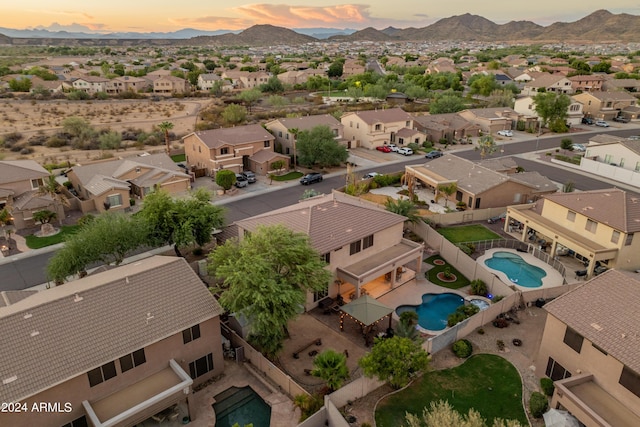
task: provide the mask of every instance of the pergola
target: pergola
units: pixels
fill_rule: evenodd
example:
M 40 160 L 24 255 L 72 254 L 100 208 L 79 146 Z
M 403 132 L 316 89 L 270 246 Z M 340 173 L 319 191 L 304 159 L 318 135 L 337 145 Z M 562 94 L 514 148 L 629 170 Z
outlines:
M 368 295 L 364 295 L 343 306 L 340 307 L 341 312 L 340 317 L 340 330 L 343 331 L 344 327 L 344 318 L 347 317 L 353 320 L 361 326 L 362 331 L 365 335 L 370 332 L 371 328 L 381 322 L 385 317 L 389 316 L 389 329 L 391 326 L 393 309 L 387 306 Z

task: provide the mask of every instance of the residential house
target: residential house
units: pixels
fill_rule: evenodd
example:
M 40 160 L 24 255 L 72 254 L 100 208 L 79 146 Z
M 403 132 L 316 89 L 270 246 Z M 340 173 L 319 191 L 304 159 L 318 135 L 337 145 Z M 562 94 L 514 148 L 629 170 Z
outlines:
M 577 288 L 547 303 L 544 308 L 547 312 L 546 322 L 536 361 L 536 372 L 554 380 L 555 389 L 551 401 L 551 408 L 567 410 L 586 427 L 632 427 L 640 425 L 640 324 L 636 310 L 640 303 L 640 281 L 637 273 L 614 270 L 610 270 L 596 277 Z
M 204 74 L 199 74 L 198 79 L 197 86 L 199 90 L 209 91 L 219 82 L 223 79 L 218 75 L 214 73 L 206 73 Z
M 303 85 L 307 82 L 310 77 L 317 76 L 326 76 L 326 73 L 324 71 L 317 69 L 307 69 L 303 70 L 293 70 L 278 74 L 277 77 L 282 83 L 290 85 Z
M 560 94 L 571 94 L 575 91 L 572 87 L 572 81 L 563 75 L 561 74 L 552 74 L 544 73 L 525 83 L 522 91 L 522 95 L 534 96 L 536 94 L 541 91 L 552 92 Z
M 230 81 L 234 88 L 239 89 L 250 89 L 257 88 L 261 85 L 267 83 L 270 77 L 268 73 L 261 71 L 252 72 L 248 71 L 226 70 L 221 75 L 222 78 Z
M 528 62 L 527 58 L 522 57 L 519 55 L 508 55 L 500 60 L 500 62 L 508 64 L 511 67 L 524 67 L 528 66 L 529 62 Z
M 219 317 L 224 311 L 186 261 L 178 257 L 154 256 L 41 291 L 18 291 L 2 292 L 0 299 L 0 325 L 6 345 L 0 347 L 1 369 L 0 397 L 3 402 L 19 402 L 27 410 L 2 413 L 2 424 L 8 426 L 133 426 L 177 404 L 183 406 L 183 415 L 193 419 L 191 396 L 192 388 L 220 375 L 224 370 L 223 351 Z M 47 409 L 40 409 L 43 402 Z
M 601 135 L 598 135 L 589 139 L 589 143 L 586 147 L 586 151 L 580 162 L 580 169 L 584 172 L 590 175 L 599 176 L 624 183 L 632 187 L 640 188 L 640 141 L 630 140 L 609 135 L 608 140 Z
M 475 209 L 499 207 L 507 206 L 514 203 L 524 203 L 537 200 L 544 195 L 556 192 L 558 188 L 554 183 L 536 172 L 516 173 L 506 173 L 495 170 L 496 166 L 493 162 L 485 165 L 481 162 L 475 162 L 453 155 L 447 154 L 421 165 L 405 166 L 405 171 L 408 180 L 413 183 L 420 182 L 423 186 L 432 187 L 437 196 L 441 193 L 439 187 L 455 184 L 457 188 L 454 196 L 455 202 L 461 202 L 469 209 Z
M 31 79 L 32 85 L 29 91 L 32 94 L 40 90 L 44 90 L 52 94 L 57 93 L 63 92 L 63 80 L 44 80 L 34 75 Z
M 335 191 L 331 194 L 303 200 L 299 203 L 283 208 L 236 222 L 240 239 L 260 226 L 285 225 L 294 231 L 308 235 L 312 246 L 328 264 L 328 268 L 333 274 L 335 281 L 328 283 L 325 291 L 309 294 L 305 306 L 307 310 L 316 306 L 320 300 L 328 296 L 334 298 L 343 293 L 353 293 L 353 299 L 372 290 L 373 286 L 383 282 L 384 291 L 389 291 L 399 285 L 396 271 L 400 268 L 411 269 L 416 274 L 420 273 L 423 245 L 411 241 L 403 237 L 403 229 L 406 218 L 390 212 L 371 203 Z M 414 276 L 404 273 L 400 280 L 407 279 Z M 384 283 L 386 274 L 390 280 Z
M 350 112 L 343 114 L 341 118 L 341 122 L 344 127 L 344 136 L 347 141 L 350 141 L 350 146 L 355 148 L 361 146 L 370 149 L 374 149 L 378 146 L 390 143 L 397 143 L 396 139 L 396 135 L 402 128 L 413 129 L 413 116 L 399 108 L 386 109 Z M 414 141 L 405 141 L 408 143 Z
M 510 129 L 514 129 L 517 122 L 524 118 L 512 108 L 500 107 L 495 108 L 468 109 L 460 112 L 457 114 L 459 115 L 469 122 L 479 126 L 483 133 L 495 133 L 500 130 Z
M 176 165 L 170 157 L 164 153 L 150 155 L 136 156 L 118 159 L 108 159 L 104 161 L 72 167 L 66 174 L 79 200 L 79 207 L 82 212 L 113 210 L 124 210 L 130 206 L 130 198 L 144 199 L 146 195 L 159 189 L 174 194 L 186 192 L 191 188 L 191 177 Z
M 430 62 L 425 70 L 425 74 L 433 74 L 445 72 L 455 73 L 458 71 L 456 67 L 453 59 L 448 58 L 444 57 L 440 57 Z
M 572 83 L 572 87 L 574 92 L 586 92 L 601 91 L 603 84 L 607 79 L 604 75 L 600 74 L 593 74 L 589 75 L 576 75 L 568 78 Z
M 520 237 L 521 241 L 544 241 L 551 249 L 550 254 L 568 254 L 585 263 L 588 276 L 593 276 L 597 266 L 599 271 L 606 267 L 633 271 L 640 268 L 640 238 L 634 238 L 635 234 L 640 235 L 640 199 L 634 194 L 616 188 L 579 192 L 550 194 L 533 204 L 508 207 L 505 225 L 512 220 L 523 225 Z
M 265 126 L 275 137 L 275 145 L 274 149 L 278 152 L 288 155 L 293 155 L 296 149 L 297 133 L 303 131 L 309 131 L 318 126 L 327 126 L 331 130 L 337 141 L 350 148 L 347 144 L 351 142 L 343 139 L 343 124 L 339 121 L 329 114 L 323 114 L 321 115 L 313 115 L 298 117 L 276 119 L 266 123 Z
M 190 83 L 186 80 L 182 78 L 177 77 L 170 75 L 159 77 L 153 80 L 153 93 L 163 93 L 167 94 L 178 93 L 186 93 L 190 91 L 191 87 Z
M 90 94 L 94 94 L 100 92 L 106 92 L 107 86 L 109 79 L 101 77 L 86 75 L 72 80 L 71 84 L 74 90 L 82 91 Z
M 16 160 L 14 161 L 0 161 L 0 209 L 7 208 L 11 214 L 14 227 L 19 230 L 36 225 L 32 215 L 36 212 L 46 210 L 55 212 L 59 221 L 65 218 L 64 208 L 61 203 L 55 200 L 49 195 L 43 194 L 39 191 L 51 174 L 39 164 L 32 160 Z
M 365 65 L 362 65 L 360 60 L 352 59 L 347 59 L 343 65 L 343 70 L 342 77 L 344 78 L 365 73 L 366 69 Z
M 640 80 L 632 79 L 609 79 L 604 81 L 602 85 L 602 91 L 625 91 L 633 93 L 640 92 Z
M 534 118 L 536 122 L 540 121 L 535 108 L 535 102 L 531 96 L 526 96 L 521 98 L 516 99 L 514 105 L 514 109 L 516 112 L 529 118 Z M 570 104 L 567 109 L 567 115 L 566 122 L 572 125 L 579 125 L 584 115 L 583 108 L 581 103 L 572 98 Z M 536 127 L 537 123 L 533 123 Z
M 142 77 L 124 76 L 120 76 L 109 80 L 106 84 L 106 92 L 112 94 L 116 94 L 130 92 L 140 93 L 151 87 L 151 81 Z
M 626 92 L 621 91 L 607 92 L 584 92 L 579 94 L 573 95 L 573 99 L 582 103 L 585 115 L 606 120 L 616 117 L 620 112 L 624 112 L 629 107 L 633 107 L 637 106 L 637 99 L 632 95 Z
M 414 128 L 427 135 L 426 139 L 432 142 L 440 142 L 444 140 L 448 142 L 459 141 L 465 141 L 469 138 L 478 136 L 481 128 L 477 125 L 470 122 L 456 113 L 447 113 L 443 114 L 414 114 Z
M 206 175 L 213 177 L 220 169 L 228 169 L 238 173 L 244 170 L 250 170 L 260 175 L 265 175 L 272 169 L 271 164 L 275 161 L 281 160 L 285 162 L 284 170 L 289 168 L 289 156 L 275 153 L 274 148 L 275 137 L 259 124 L 248 125 L 193 132 L 183 138 L 187 164 L 199 170 L 203 170 Z

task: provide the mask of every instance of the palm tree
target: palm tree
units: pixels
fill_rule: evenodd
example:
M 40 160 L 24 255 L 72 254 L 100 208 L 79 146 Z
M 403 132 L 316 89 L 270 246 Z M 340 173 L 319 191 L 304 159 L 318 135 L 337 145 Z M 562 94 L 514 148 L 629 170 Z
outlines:
M 297 128 L 291 128 L 287 130 L 292 134 L 293 150 L 293 163 L 294 163 L 293 167 L 294 171 L 296 170 L 297 166 L 297 154 L 296 149 L 297 141 L 297 137 L 299 133 L 299 129 Z
M 415 341 L 419 338 L 419 333 L 416 327 L 418 320 L 418 314 L 414 311 L 406 311 L 400 314 L 400 320 L 396 327 L 395 334 L 401 337 L 408 338 Z
M 69 201 L 60 190 L 61 185 L 58 182 L 55 175 L 51 174 L 44 180 L 43 184 L 38 189 L 38 194 L 50 196 L 54 201 L 61 204 L 66 207 L 71 206 Z
M 457 192 L 457 183 L 453 182 L 454 183 L 439 185 L 437 189 L 439 194 L 441 193 L 445 194 L 445 208 L 448 207 L 448 198 L 452 195 Z
M 169 131 L 175 127 L 173 123 L 166 121 L 164 121 L 158 125 L 158 127 L 163 133 L 165 138 L 166 150 L 168 155 L 170 154 L 170 150 Z
M 47 210 L 42 210 L 33 213 L 33 217 L 34 221 L 39 222 L 43 224 L 47 224 L 49 223 L 57 217 L 57 215 L 55 212 Z
M 313 361 L 314 368 L 311 373 L 311 374 L 324 380 L 331 391 L 337 390 L 349 377 L 349 371 L 346 362 L 346 356 L 333 350 L 329 349 L 317 355 Z
M 403 199 L 395 200 L 389 197 L 385 203 L 386 210 L 406 217 L 408 222 L 412 223 L 416 223 L 420 220 L 420 216 L 418 214 L 418 210 L 415 204 L 411 201 L 407 199 Z
M 488 156 L 495 152 L 498 148 L 492 136 L 488 135 L 484 135 L 478 139 L 478 146 L 476 149 L 480 151 L 481 160 Z
M 12 219 L 11 215 L 8 209 L 6 207 L 0 210 L 0 226 L 2 227 L 3 233 L 8 242 L 9 238 L 7 235 L 8 230 L 4 227 L 9 224 Z

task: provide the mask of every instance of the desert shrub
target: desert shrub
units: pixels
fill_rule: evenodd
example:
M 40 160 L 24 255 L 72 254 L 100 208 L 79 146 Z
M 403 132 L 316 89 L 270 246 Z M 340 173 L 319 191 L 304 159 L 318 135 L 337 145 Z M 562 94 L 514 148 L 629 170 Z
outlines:
M 454 354 L 460 358 L 467 358 L 472 355 L 473 348 L 471 342 L 465 339 L 462 339 L 455 342 L 452 347 Z
M 427 149 L 431 149 L 433 146 L 432 142 L 430 141 L 424 141 L 422 144 L 423 148 Z
M 458 323 L 459 323 L 468 318 L 479 312 L 479 308 L 475 305 L 471 304 L 464 304 L 466 305 L 459 306 L 454 313 L 451 313 L 447 318 L 447 324 L 449 327 L 453 326 Z
M 572 139 L 568 138 L 564 138 L 561 141 L 561 145 L 559 146 L 563 149 L 567 150 L 571 150 L 573 144 Z
M 26 155 L 30 154 L 34 152 L 34 149 L 31 147 L 22 147 L 21 151 L 20 149 L 20 154 L 22 155 Z
M 31 146 L 42 146 L 46 143 L 47 139 L 47 136 L 43 134 L 39 134 L 33 136 L 28 139 L 27 144 Z
M 90 98 L 89 94 L 85 92 L 79 90 L 75 90 L 70 92 L 66 95 L 67 99 L 72 100 L 86 100 Z
M 550 378 L 544 377 L 540 379 L 540 384 L 541 388 L 546 396 L 552 396 L 555 388 L 554 383 Z
M 69 141 L 65 138 L 61 136 L 58 134 L 50 136 L 45 143 L 47 147 L 53 148 L 62 147 L 68 145 Z
M 10 148 L 10 147 L 18 142 L 23 139 L 23 135 L 21 133 L 17 132 L 11 132 L 3 137 L 4 141 L 5 147 Z
M 73 186 L 71 182 L 69 181 L 65 181 L 63 184 L 64 187 L 68 189 L 74 188 L 73 187 Z
M 505 344 L 503 340 L 497 340 L 496 343 L 497 346 L 499 351 L 504 351 L 505 347 Z
M 483 335 L 485 334 L 485 330 L 483 328 L 479 328 L 477 331 L 478 334 Z
M 487 286 L 481 279 L 476 279 L 472 281 L 471 282 L 471 292 L 475 295 L 486 296 L 488 291 Z
M 531 415 L 535 418 L 541 418 L 548 408 L 548 401 L 547 397 L 543 394 L 539 392 L 532 392 L 529 402 L 529 408 Z
M 469 256 L 475 252 L 475 245 L 471 243 L 462 243 L 464 244 L 459 244 L 457 245 L 459 249 L 463 251 L 466 255 L 470 255 Z
M 496 303 L 502 300 L 503 298 L 504 300 L 504 295 L 496 295 L 492 300 L 493 303 Z
M 374 177 L 373 181 L 380 187 L 391 186 L 400 183 L 402 174 L 398 173 L 399 174 L 389 174 L 379 175 Z
M 77 225 L 82 226 L 84 226 L 92 222 L 95 218 L 95 216 L 91 214 L 86 214 L 79 218 L 77 222 Z
M 412 149 L 415 152 L 419 152 L 417 151 L 421 150 L 421 146 L 419 144 L 415 143 L 409 143 L 408 146 L 408 148 Z

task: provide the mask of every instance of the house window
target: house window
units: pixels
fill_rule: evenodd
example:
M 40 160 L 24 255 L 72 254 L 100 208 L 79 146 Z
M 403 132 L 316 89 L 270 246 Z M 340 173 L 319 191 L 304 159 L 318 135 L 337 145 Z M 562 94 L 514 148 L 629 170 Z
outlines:
M 420 144 L 420 138 L 418 137 L 416 137 L 414 141 L 414 143 L 419 144 Z
M 366 237 L 362 240 L 362 243 L 363 249 L 366 249 L 373 246 L 374 240 L 374 236 L 373 234 Z
M 404 143 L 404 139 L 402 138 L 398 138 L 398 143 L 401 145 L 405 144 Z
M 332 253 L 328 252 L 322 255 L 321 254 L 321 259 L 328 264 L 330 264 L 331 254 Z
M 348 126 L 353 127 L 353 123 L 354 122 L 350 121 L 350 125 Z
M 619 383 L 621 385 L 640 398 L 640 374 L 636 373 L 626 366 L 625 365 L 620 376 Z
M 334 136 L 336 136 L 337 138 L 338 134 L 339 136 L 338 129 L 333 129 L 332 131 Z
M 619 240 L 620 236 L 620 232 L 616 230 L 613 230 L 611 240 L 612 243 L 617 244 Z
M 44 185 L 43 179 L 32 179 L 31 182 L 32 189 L 37 189 Z
M 566 344 L 571 348 L 578 353 L 580 353 L 583 342 L 583 337 L 571 328 L 567 327 L 566 330 L 563 341 Z
M 120 358 L 121 372 L 125 372 L 146 362 L 146 359 L 144 349 L 140 349 L 136 351 Z
M 193 380 L 213 370 L 214 370 L 212 353 L 211 353 L 190 363 L 189 364 L 190 375 Z
M 595 233 L 597 228 L 597 222 L 593 221 L 594 220 L 587 219 L 585 230 L 586 230 L 592 233 Z
M 627 233 L 625 240 L 625 246 L 627 246 L 631 245 L 633 240 L 634 234 L 632 233 L 628 234 Z
M 382 130 L 381 129 L 381 124 L 376 124 L 375 126 L 375 130 L 378 131 Z
M 122 206 L 122 195 L 120 194 L 116 194 L 108 196 L 107 196 L 104 203 L 109 205 L 109 207 L 115 207 Z
M 280 137 L 281 139 L 282 135 L 282 131 L 279 131 L 278 133 L 278 137 Z
M 606 154 L 605 157 L 604 162 L 608 164 L 610 164 L 612 161 L 612 155 L 608 154 Z
M 549 357 L 547 366 L 546 371 L 546 376 L 555 381 L 571 377 L 571 373 L 564 368 L 563 366 L 556 362 L 553 358 Z
M 360 252 L 362 248 L 361 249 L 361 245 L 362 241 L 361 240 L 357 240 L 359 241 L 353 242 L 350 245 L 350 255 L 353 255 Z
M 270 146 L 270 141 L 267 140 L 266 142 L 265 140 L 263 145 L 265 148 L 269 148 Z
M 115 363 L 112 361 L 92 370 L 87 373 L 90 384 L 90 387 L 93 387 L 116 376 L 116 370 Z
M 201 148 L 202 147 L 198 146 L 198 152 L 201 153 Z
M 229 154 L 229 149 L 228 147 L 224 147 L 220 149 L 220 154 L 223 155 Z
M 575 222 L 576 214 L 577 213 L 573 211 L 569 211 L 568 210 L 566 219 L 571 222 Z
M 406 121 L 405 123 L 405 127 L 409 128 L 410 126 L 410 121 Z
M 192 341 L 197 339 L 201 336 L 199 323 L 195 325 L 190 328 L 183 330 L 182 335 L 183 333 L 183 343 L 186 344 Z
M 84 415 L 79 418 L 76 419 L 69 423 L 63 425 L 62 427 L 88 427 L 88 424 L 85 416 Z
M 314 300 L 312 301 L 316 302 L 319 301 L 328 296 L 328 285 L 322 290 L 314 292 Z
M 635 166 L 635 170 L 636 172 L 640 171 L 640 162 L 637 162 Z
M 578 111 L 580 108 L 580 106 L 578 105 L 571 105 L 570 107 L 570 111 Z

